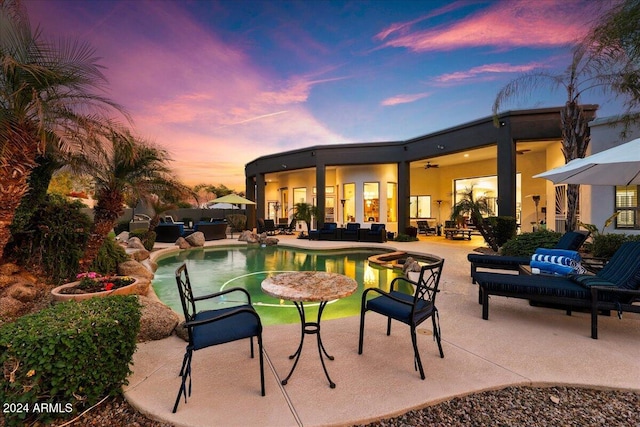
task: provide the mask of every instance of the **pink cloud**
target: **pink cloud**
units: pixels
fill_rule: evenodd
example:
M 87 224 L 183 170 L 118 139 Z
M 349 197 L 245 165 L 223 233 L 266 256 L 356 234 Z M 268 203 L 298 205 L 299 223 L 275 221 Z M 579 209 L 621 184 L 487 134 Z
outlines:
M 595 13 L 597 2 L 562 2 L 519 0 L 494 2 L 490 7 L 453 24 L 426 30 L 407 31 L 395 38 L 390 39 L 383 45 L 390 47 L 403 47 L 415 52 L 436 51 L 447 51 L 457 49 L 484 46 L 493 46 L 502 48 L 525 47 L 542 47 L 559 46 L 571 43 L 583 36 L 588 29 L 588 20 L 593 19 L 593 14 L 588 12 L 589 8 Z
M 433 79 L 437 83 L 449 84 L 454 83 L 465 82 L 471 80 L 475 80 L 479 78 L 486 79 L 496 75 L 507 73 L 525 73 L 542 67 L 545 65 L 535 62 L 522 65 L 513 65 L 505 63 L 500 63 L 488 64 L 472 68 L 465 71 L 461 71 L 440 75 Z
M 381 106 L 394 106 L 400 104 L 411 103 L 429 96 L 432 93 L 426 92 L 422 93 L 414 94 L 403 94 L 394 96 L 386 99 L 381 102 Z

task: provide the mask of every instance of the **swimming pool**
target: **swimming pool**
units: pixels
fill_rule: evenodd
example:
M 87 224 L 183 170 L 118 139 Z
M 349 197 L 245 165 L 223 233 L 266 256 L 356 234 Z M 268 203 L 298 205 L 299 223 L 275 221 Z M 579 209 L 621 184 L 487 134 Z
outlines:
M 182 309 L 175 280 L 175 271 L 182 263 L 186 263 L 195 295 L 209 294 L 229 287 L 241 287 L 249 290 L 254 305 L 261 318 L 264 325 L 299 322 L 299 316 L 293 302 L 279 300 L 263 293 L 260 286 L 262 281 L 270 275 L 286 271 L 307 271 L 316 270 L 344 274 L 355 279 L 358 284 L 358 289 L 352 296 L 328 303 L 323 314 L 323 319 L 337 318 L 358 315 L 360 310 L 360 300 L 363 289 L 370 287 L 378 287 L 388 290 L 391 280 L 399 275 L 400 271 L 369 265 L 367 258 L 385 251 L 362 249 L 330 250 L 319 251 L 279 246 L 262 247 L 258 246 L 224 246 L 220 247 L 183 251 L 160 258 L 152 285 L 160 300 L 177 312 L 182 314 Z M 307 317 L 316 319 L 318 303 L 307 303 Z M 219 308 L 221 303 L 201 302 L 197 309 Z M 238 304 L 232 297 L 228 297 L 222 304 Z

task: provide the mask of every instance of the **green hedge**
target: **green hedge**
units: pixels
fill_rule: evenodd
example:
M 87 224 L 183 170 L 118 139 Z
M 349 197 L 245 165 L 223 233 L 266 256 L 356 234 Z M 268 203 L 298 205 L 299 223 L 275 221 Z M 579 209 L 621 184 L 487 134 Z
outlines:
M 492 225 L 497 244 L 499 247 L 504 245 L 508 241 L 516 236 L 517 225 L 515 217 L 507 216 L 498 216 L 494 217 L 489 217 L 488 219 Z
M 0 327 L 0 364 L 3 368 L 4 380 L 0 386 L 0 402 L 13 404 L 13 410 L 4 413 L 6 426 L 15 426 L 38 422 L 45 423 L 51 419 L 71 416 L 95 404 L 104 396 L 121 393 L 121 387 L 127 383 L 127 377 L 131 373 L 129 365 L 136 347 L 136 339 L 140 322 L 140 305 L 134 296 L 113 296 L 104 298 L 94 298 L 78 303 L 72 301 L 58 304 Z
M 547 230 L 537 230 L 539 231 L 523 233 L 508 241 L 502 246 L 501 251 L 502 255 L 514 256 L 529 257 L 535 253 L 536 248 L 553 248 L 558 242 L 561 237 L 561 233 Z
M 640 241 L 640 235 L 613 234 L 615 233 L 603 234 L 597 233 L 592 236 L 592 241 L 588 246 L 591 252 L 594 257 L 610 258 L 624 242 L 631 241 Z
M 125 250 L 119 245 L 115 241 L 112 237 L 107 237 L 100 248 L 97 256 L 94 260 L 90 268 L 90 271 L 94 271 L 106 275 L 117 274 L 117 265 L 130 259 Z

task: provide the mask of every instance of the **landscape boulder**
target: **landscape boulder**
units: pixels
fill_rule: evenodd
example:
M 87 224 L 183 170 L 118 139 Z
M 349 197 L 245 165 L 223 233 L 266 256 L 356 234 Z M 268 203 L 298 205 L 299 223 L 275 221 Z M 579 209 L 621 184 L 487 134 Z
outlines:
M 166 305 L 153 299 L 143 296 L 139 296 L 138 298 L 142 306 L 141 312 L 140 327 L 137 339 L 138 342 L 143 342 L 162 339 L 171 335 L 179 322 L 179 318 L 177 314 Z
M 205 243 L 205 238 L 204 233 L 200 232 L 194 232 L 186 237 L 185 239 L 189 244 L 192 247 L 203 247 Z

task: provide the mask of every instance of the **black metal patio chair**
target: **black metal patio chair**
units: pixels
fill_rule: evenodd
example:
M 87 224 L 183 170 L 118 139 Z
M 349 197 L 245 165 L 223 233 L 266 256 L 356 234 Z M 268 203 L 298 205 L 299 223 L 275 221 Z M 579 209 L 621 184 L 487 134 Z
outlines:
M 231 288 L 223 291 L 197 297 L 193 295 L 192 289 L 186 265 L 182 264 L 175 272 L 176 279 L 185 318 L 185 326 L 188 331 L 188 343 L 180 372 L 182 379 L 180 388 L 172 412 L 176 412 L 182 395 L 184 392 L 185 404 L 191 393 L 191 362 L 194 351 L 216 345 L 249 338 L 252 358 L 254 357 L 254 348 L 253 337 L 257 337 L 260 365 L 261 395 L 265 395 L 264 365 L 263 358 L 262 327 L 260 317 L 252 307 L 250 295 L 244 288 Z M 233 292 L 238 292 L 245 295 L 247 300 L 246 304 L 230 307 L 200 311 L 196 311 L 196 302 L 220 297 Z M 188 378 L 189 384 L 188 391 L 186 384 Z
M 417 344 L 416 327 L 429 318 L 432 318 L 433 334 L 438 346 L 440 357 L 444 358 L 441 342 L 441 337 L 438 312 L 435 301 L 444 262 L 444 258 L 435 263 L 423 266 L 417 282 L 404 277 L 399 277 L 392 280 L 389 293 L 377 288 L 369 288 L 364 291 L 362 296 L 358 354 L 362 354 L 363 348 L 365 313 L 369 310 L 387 317 L 387 335 L 391 334 L 391 319 L 407 324 L 410 328 L 411 337 L 414 350 L 415 369 L 419 371 L 422 380 L 426 379 L 421 361 Z M 396 283 L 403 280 L 414 286 L 416 291 L 411 295 L 395 290 Z M 368 300 L 367 296 L 371 292 L 380 294 L 380 296 Z

